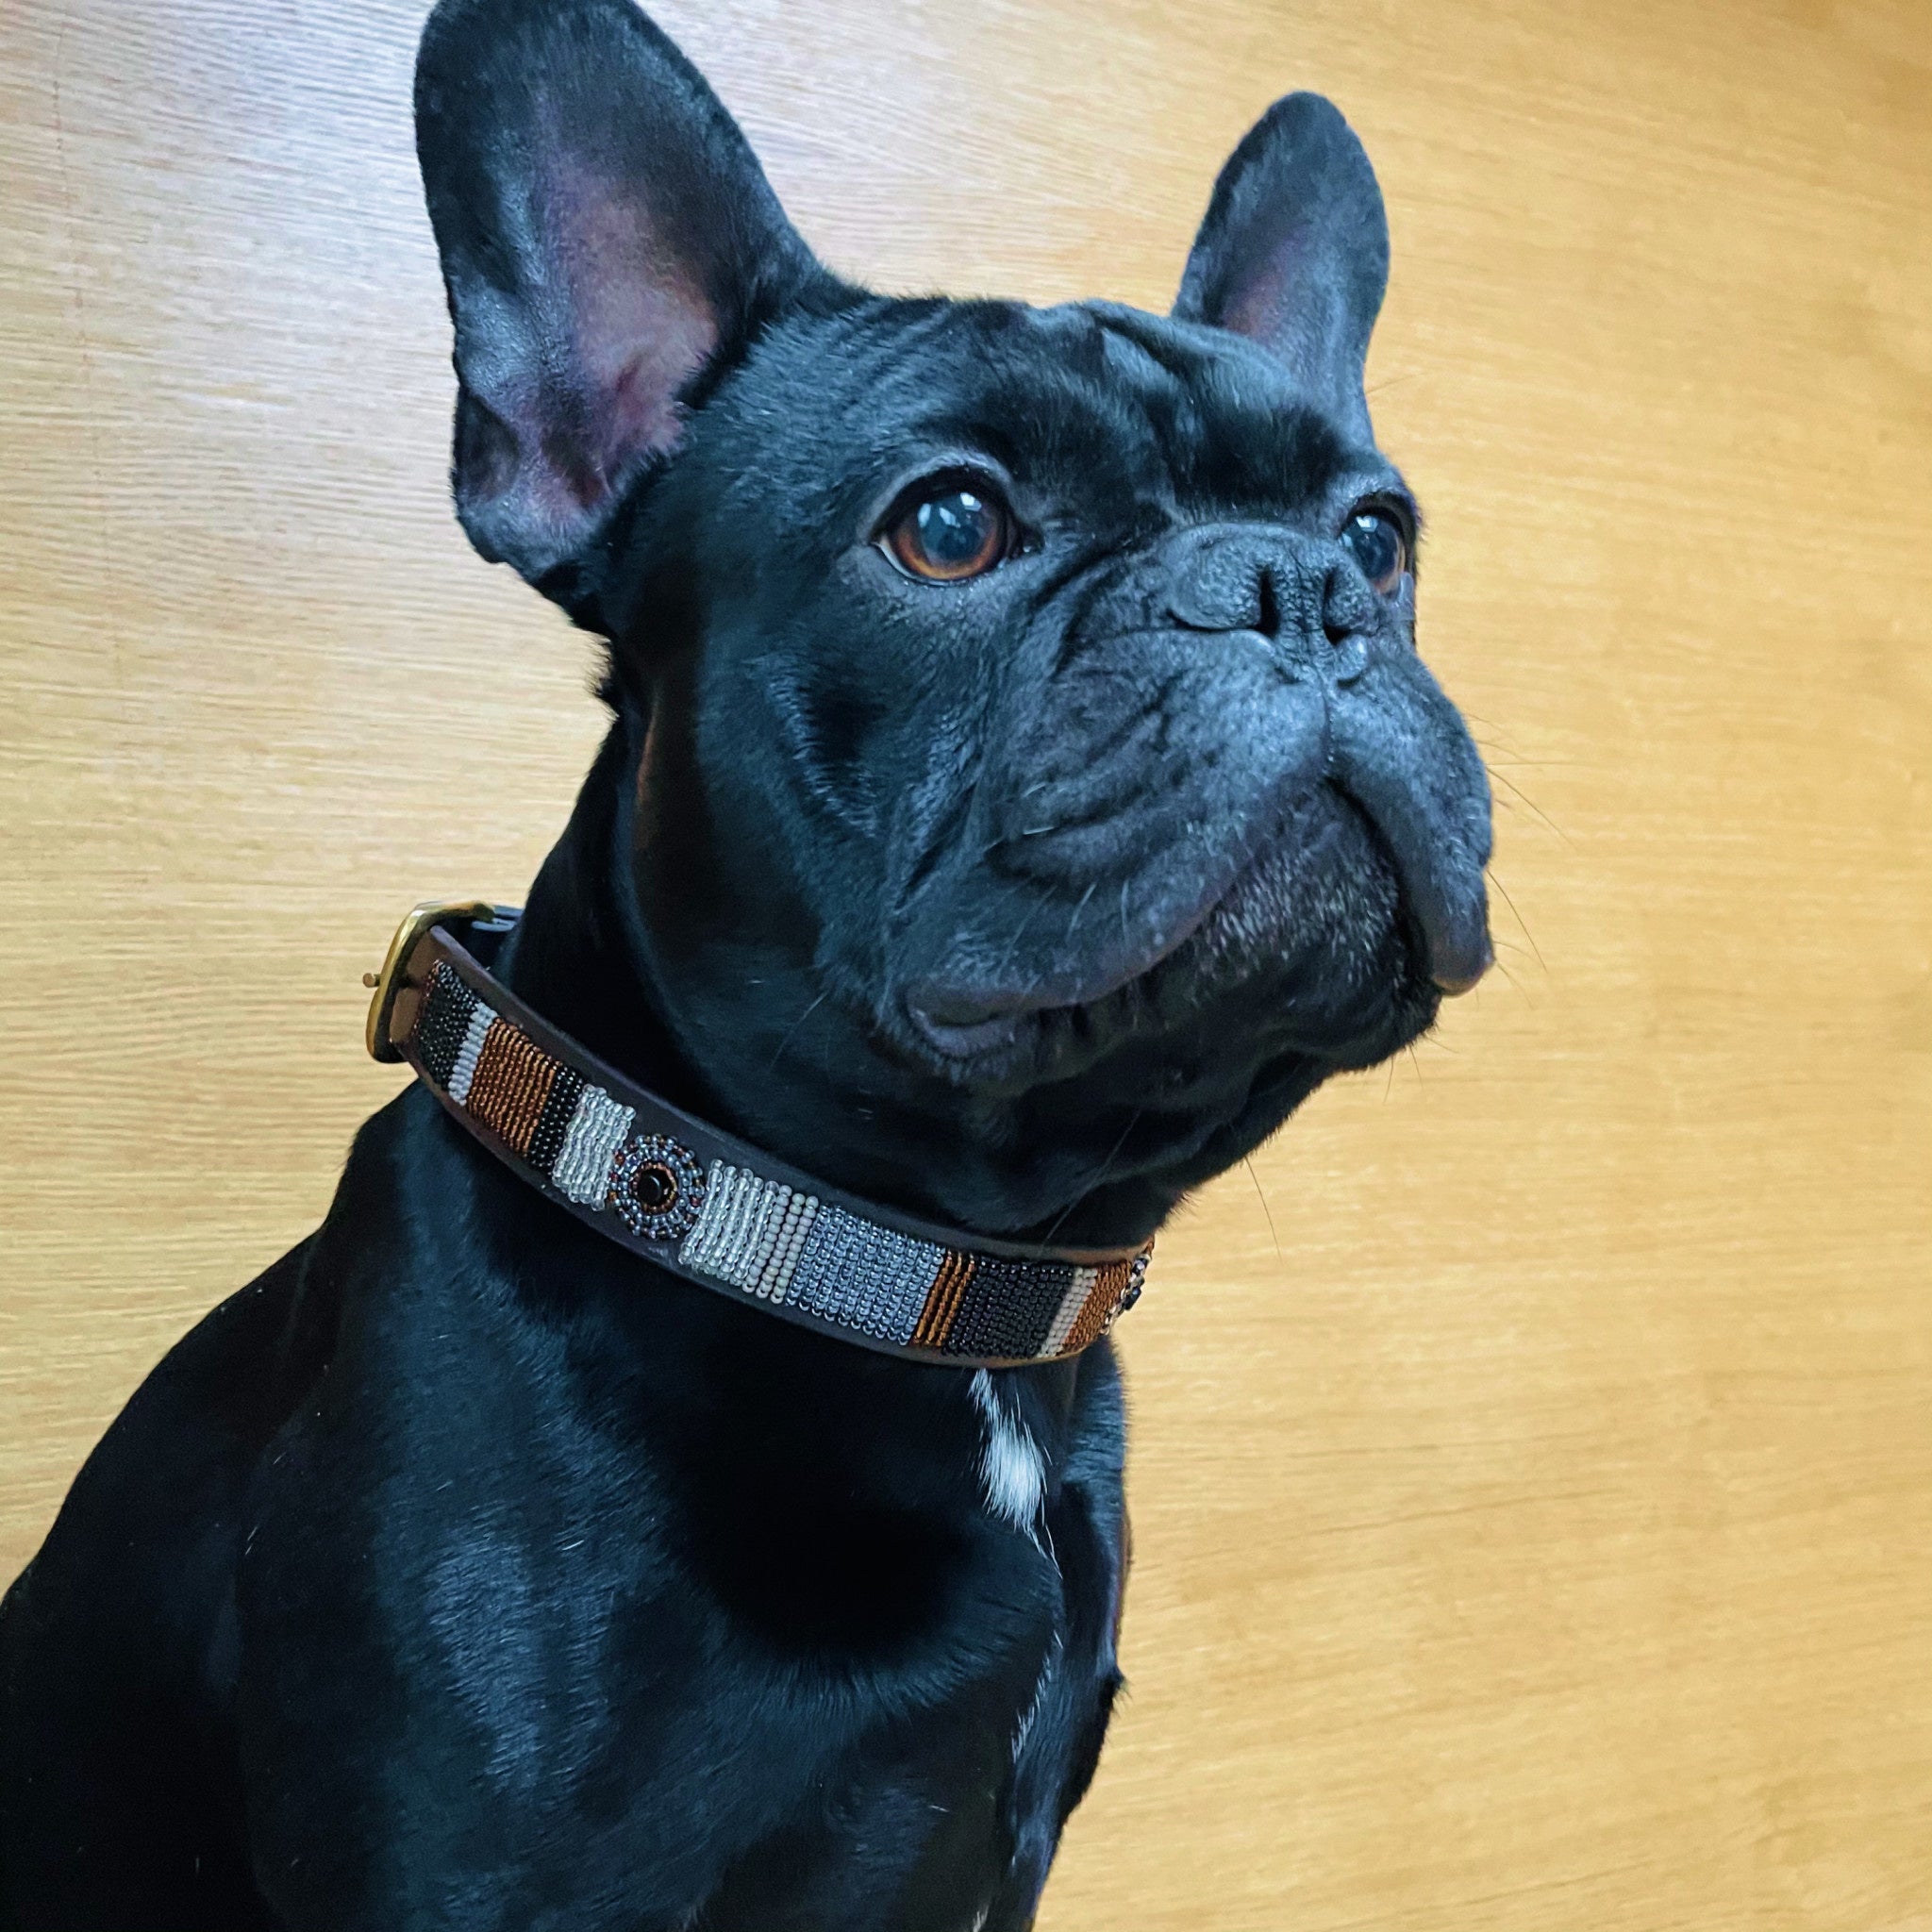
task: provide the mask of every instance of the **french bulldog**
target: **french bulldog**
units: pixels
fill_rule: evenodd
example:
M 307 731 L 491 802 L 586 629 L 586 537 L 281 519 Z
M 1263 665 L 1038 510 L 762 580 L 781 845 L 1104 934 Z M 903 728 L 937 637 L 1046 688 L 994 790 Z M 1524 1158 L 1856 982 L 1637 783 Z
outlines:
M 1262 1142 L 1324 1079 L 1400 1051 L 1486 969 L 1490 793 L 1468 731 L 1415 652 L 1417 507 L 1373 437 L 1362 364 L 1388 275 L 1385 210 L 1362 147 L 1324 99 L 1291 93 L 1245 135 L 1216 183 L 1172 310 L 874 296 L 817 262 L 707 82 L 629 0 L 442 0 L 425 28 L 415 91 L 420 158 L 455 328 L 455 507 L 468 536 L 608 642 L 608 734 L 497 970 L 527 1005 L 628 1077 L 840 1190 L 978 1237 L 1121 1244 L 1148 1238 L 1184 1195 Z M 1031 1924 L 1064 1822 L 1092 1777 L 1114 1697 L 1126 1544 L 1122 1386 L 1108 1340 L 1064 1361 L 995 1371 L 894 1359 L 707 1292 L 600 1237 L 509 1172 L 414 1083 L 364 1125 L 321 1228 L 203 1321 L 149 1376 L 91 1457 L 0 1621 L 0 1766 L 6 1909 L 28 1932 L 1008 1932 Z

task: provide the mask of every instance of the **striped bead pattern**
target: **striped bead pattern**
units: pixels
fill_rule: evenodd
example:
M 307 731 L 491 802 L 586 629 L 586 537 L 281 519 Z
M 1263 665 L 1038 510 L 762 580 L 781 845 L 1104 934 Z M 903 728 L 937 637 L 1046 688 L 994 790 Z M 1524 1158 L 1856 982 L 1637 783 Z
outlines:
M 428 976 L 411 1040 L 425 1074 L 475 1120 L 573 1202 L 600 1208 L 608 1205 L 613 1165 L 624 1147 L 636 1113 L 543 1050 L 476 994 L 446 962 L 439 961 Z
M 713 1159 L 703 1173 L 690 1148 L 665 1135 L 635 1133 L 638 1112 L 549 1052 L 481 997 L 444 959 L 437 961 L 424 989 L 409 1043 L 426 1078 L 570 1203 L 616 1217 L 636 1236 L 675 1248 L 679 1267 L 770 1306 L 787 1307 L 878 1342 L 971 1359 L 1020 1361 L 1057 1358 L 1089 1346 L 1139 1296 L 1150 1252 L 1098 1266 L 977 1254 L 912 1236 L 726 1161 Z M 653 1169 L 675 1184 L 665 1206 L 653 1211 L 631 1197 L 641 1170 Z
M 712 1161 L 708 1172 L 705 1208 L 678 1254 L 681 1264 L 770 1301 L 784 1303 L 806 1240 L 821 1208 L 817 1199 L 721 1161 Z
M 1019 1360 L 1055 1357 L 1096 1340 L 1144 1271 L 1144 1257 L 1097 1267 L 981 1257 L 908 1236 L 720 1160 L 708 1170 L 706 1205 L 677 1258 L 688 1269 L 885 1341 L 955 1355 Z

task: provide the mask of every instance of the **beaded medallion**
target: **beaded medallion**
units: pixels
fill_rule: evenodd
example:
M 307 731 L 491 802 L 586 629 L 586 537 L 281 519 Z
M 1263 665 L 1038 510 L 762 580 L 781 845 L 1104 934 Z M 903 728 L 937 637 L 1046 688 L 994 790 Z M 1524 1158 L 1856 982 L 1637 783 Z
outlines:
M 696 1224 L 707 1195 L 707 1182 L 693 1152 L 669 1136 L 652 1134 L 628 1141 L 614 1159 L 609 1177 L 609 1202 L 633 1232 L 647 1239 L 667 1241 L 681 1240 Z

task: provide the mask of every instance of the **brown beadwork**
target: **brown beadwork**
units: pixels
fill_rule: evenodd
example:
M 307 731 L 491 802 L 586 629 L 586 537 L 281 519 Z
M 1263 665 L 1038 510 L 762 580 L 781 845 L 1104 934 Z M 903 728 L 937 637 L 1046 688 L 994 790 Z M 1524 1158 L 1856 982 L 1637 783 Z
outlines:
M 1122 1260 L 1104 1264 L 1097 1270 L 1095 1281 L 1067 1337 L 1062 1352 L 1071 1355 L 1089 1346 L 1105 1332 L 1110 1317 L 1128 1284 L 1133 1262 Z
M 491 1024 L 464 1104 L 465 1108 L 520 1156 L 526 1152 L 559 1069 L 558 1063 L 517 1028 L 499 1019 Z
M 941 1264 L 909 1341 L 912 1346 L 937 1348 L 942 1345 L 957 1316 L 975 1269 L 975 1257 L 949 1249 Z

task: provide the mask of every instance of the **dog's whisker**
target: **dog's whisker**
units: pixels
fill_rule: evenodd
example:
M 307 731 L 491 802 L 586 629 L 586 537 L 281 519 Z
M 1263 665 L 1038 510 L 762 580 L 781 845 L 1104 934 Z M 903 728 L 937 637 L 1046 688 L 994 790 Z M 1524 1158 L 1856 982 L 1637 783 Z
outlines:
M 1494 885 L 1509 908 L 1537 959 L 1540 967 L 1546 973 L 1548 969 L 1535 939 L 1516 904 L 1492 864 L 1486 869 L 1488 877 Z
M 1468 708 L 1465 704 L 1457 708 L 1468 724 L 1483 725 L 1487 730 L 1501 733 L 1507 741 L 1508 736 L 1508 728 L 1498 722 Z
M 1031 902 L 1022 919 L 1009 937 L 1008 945 L 993 977 L 998 980 L 1011 964 L 1028 927 L 1047 902 L 1042 895 L 1036 892 L 1031 895 Z M 1016 882 L 1009 889 L 1015 896 L 1026 896 L 1025 888 Z
M 1563 829 L 1514 781 L 1502 772 L 1491 767 L 1491 774 L 1508 787 L 1510 791 L 1556 835 L 1574 851 L 1575 843 Z
M 1498 956 L 1495 960 L 1496 967 L 1516 991 L 1523 996 L 1527 1004 L 1534 1008 L 1537 1004 L 1524 986 L 1509 969 L 1507 962 Z M 1479 996 L 1480 987 L 1474 990 Z
M 1242 1162 L 1254 1186 L 1257 1196 L 1262 1207 L 1275 1252 L 1278 1259 L 1285 1259 L 1266 1193 L 1262 1187 L 1251 1158 L 1243 1155 Z
M 831 988 L 826 988 L 802 1011 L 780 1041 L 766 1070 L 768 1074 L 775 1071 L 785 1052 L 800 1030 L 830 995 Z
M 1070 947 L 1074 938 L 1082 914 L 1097 890 L 1098 880 L 1090 882 L 1069 918 L 1062 943 Z
M 1091 1180 L 1085 1186 L 1081 1194 L 1069 1201 L 1055 1221 L 1044 1238 L 1044 1244 L 1051 1245 L 1068 1218 L 1082 1200 L 1097 1192 L 1105 1183 L 1127 1140 L 1143 1116 L 1143 1109 L 1136 1108 L 1107 1158 Z

